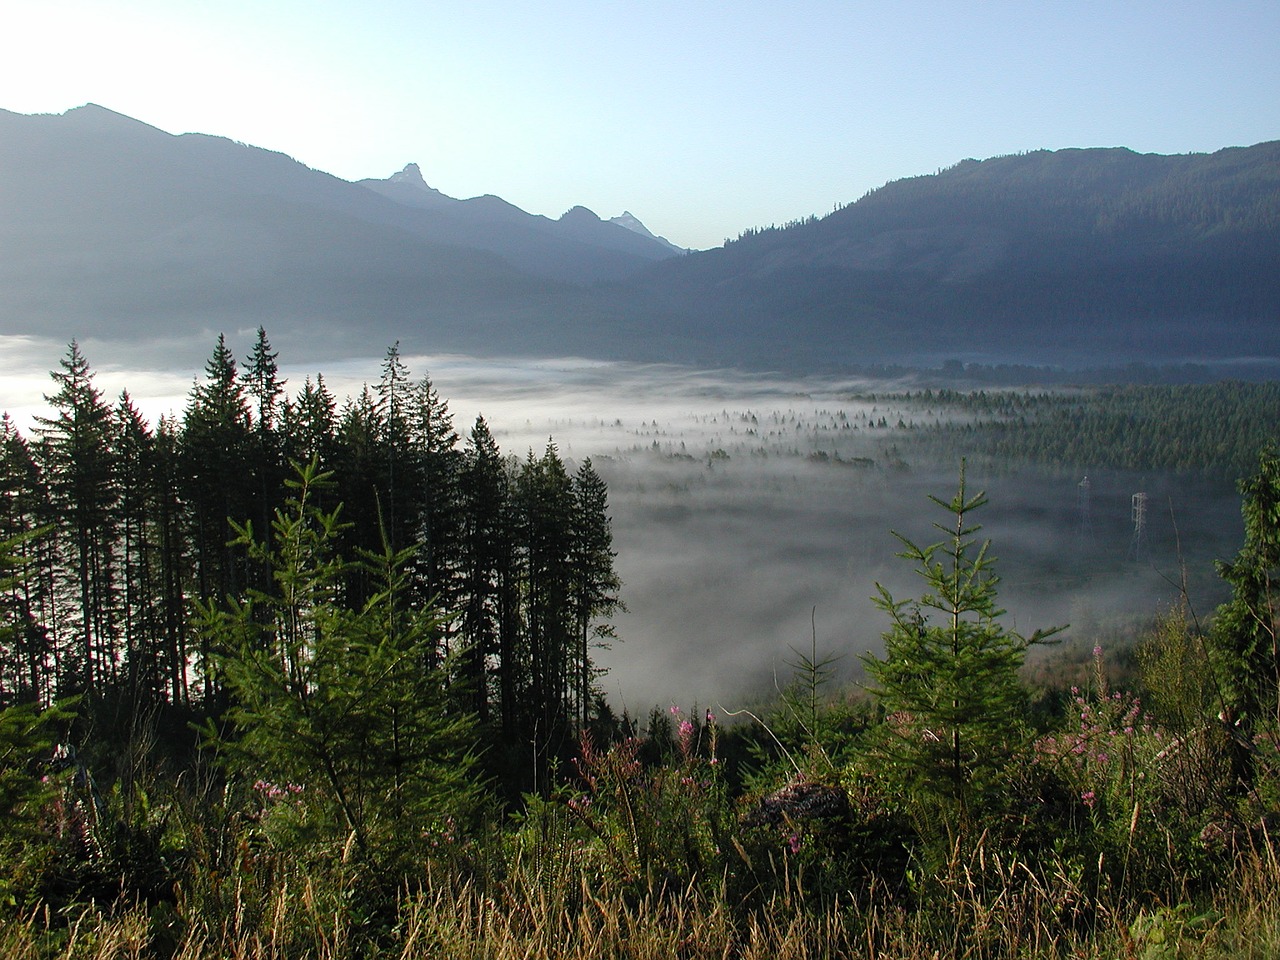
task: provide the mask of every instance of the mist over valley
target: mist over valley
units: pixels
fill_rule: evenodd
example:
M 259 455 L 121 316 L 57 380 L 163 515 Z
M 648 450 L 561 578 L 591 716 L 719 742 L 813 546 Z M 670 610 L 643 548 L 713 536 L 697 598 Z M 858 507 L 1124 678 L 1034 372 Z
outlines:
M 961 464 L 923 438 L 929 428 L 990 420 L 940 400 L 923 402 L 919 373 L 889 380 L 825 376 L 793 377 L 720 369 L 565 358 L 538 360 L 409 355 L 403 361 L 415 377 L 428 377 L 446 402 L 463 443 L 477 415 L 485 417 L 503 454 L 522 460 L 553 442 L 571 470 L 588 457 L 608 485 L 617 566 L 628 611 L 614 616 L 619 641 L 594 655 L 606 672 L 600 687 L 617 710 L 641 716 L 654 704 L 693 703 L 732 709 L 766 700 L 792 679 L 788 660 L 815 640 L 821 653 L 836 655 L 840 683 L 860 678 L 859 655 L 879 649 L 887 618 L 870 601 L 878 582 L 902 598 L 917 590 L 893 531 L 922 543 L 936 538 L 940 513 L 926 498 L 953 494 Z M 968 484 L 990 494 L 991 503 L 978 518 L 994 545 L 1008 625 L 1021 631 L 1070 623 L 1067 639 L 1091 646 L 1094 639 L 1136 629 L 1176 602 L 1183 563 L 1194 603 L 1204 614 L 1223 596 L 1211 564 L 1239 546 L 1239 501 L 1231 480 L 1192 473 L 1126 471 L 1101 465 L 1081 471 L 986 459 L 969 450 Z M 47 412 L 48 374 L 64 351 L 56 343 L 8 339 L 0 367 L 0 405 L 25 433 Z M 198 370 L 127 367 L 117 361 L 95 366 L 97 383 L 110 401 L 124 388 L 152 421 L 183 412 Z M 290 394 L 319 372 L 341 402 L 377 380 L 380 360 L 371 357 L 304 366 L 281 359 Z M 1144 549 L 1135 559 L 1130 498 L 1141 490 L 1150 498 Z M 1080 502 L 1080 482 L 1088 474 L 1090 504 Z
M 992 492 L 983 521 L 1001 559 L 1002 600 L 1018 628 L 1142 620 L 1174 600 L 1181 559 L 1207 608 L 1218 595 L 1210 561 L 1233 550 L 1239 513 L 1230 481 L 1185 472 L 1127 473 L 1077 450 L 1059 466 L 1038 465 L 1012 447 L 1000 456 L 922 441 L 927 432 L 982 418 L 957 406 L 893 396 L 931 382 L 1003 389 L 1029 384 L 1274 377 L 1280 345 L 1274 319 L 1280 309 L 1280 142 L 1172 157 L 1115 149 L 1041 151 L 959 162 L 932 175 L 892 181 L 825 216 L 748 229 L 715 250 L 687 251 L 651 232 L 631 213 L 607 219 L 576 206 L 557 219 L 531 215 L 495 195 L 456 199 L 432 187 L 415 162 L 386 178 L 347 182 L 272 151 L 201 133 L 176 136 L 92 103 L 56 116 L 0 112 L 0 402 L 20 426 L 30 424 L 63 344 L 79 341 L 109 398 L 126 389 L 148 415 L 180 414 L 212 340 L 223 329 L 241 357 L 259 324 L 268 326 L 294 391 L 317 370 L 340 398 L 377 379 L 376 349 L 396 342 L 417 375 L 430 374 L 463 438 L 482 412 L 506 455 L 540 454 L 551 437 L 570 464 L 590 458 L 608 485 L 626 612 L 616 620 L 621 642 L 600 657 L 610 700 L 635 712 L 666 699 L 720 701 L 766 696 L 787 678 L 784 662 L 814 631 L 849 680 L 885 625 L 869 600 L 878 582 L 895 592 L 911 590 L 893 530 L 918 541 L 932 536 L 927 495 L 949 496 L 966 455 L 972 484 Z M 1145 551 L 1133 551 L 1132 495 L 1149 494 Z M 1087 522 L 1078 487 L 1087 473 L 1093 489 Z

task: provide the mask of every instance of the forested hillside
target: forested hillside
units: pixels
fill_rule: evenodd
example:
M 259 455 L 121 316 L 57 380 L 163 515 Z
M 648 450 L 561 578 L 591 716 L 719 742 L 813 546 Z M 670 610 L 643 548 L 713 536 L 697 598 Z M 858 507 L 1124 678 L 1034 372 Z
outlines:
M 687 356 L 721 360 L 747 355 L 802 367 L 881 360 L 935 364 L 949 357 L 1071 366 L 1275 356 L 1279 346 L 1271 320 L 1280 304 L 1280 144 L 1271 142 L 1204 155 L 1158 156 L 1117 149 L 1040 151 L 959 163 L 936 174 L 894 181 L 827 215 L 745 231 L 722 248 L 658 265 L 631 287 L 639 301 L 669 318 L 663 330 L 687 337 Z M 739 340 L 734 352 L 722 341 L 731 336 Z

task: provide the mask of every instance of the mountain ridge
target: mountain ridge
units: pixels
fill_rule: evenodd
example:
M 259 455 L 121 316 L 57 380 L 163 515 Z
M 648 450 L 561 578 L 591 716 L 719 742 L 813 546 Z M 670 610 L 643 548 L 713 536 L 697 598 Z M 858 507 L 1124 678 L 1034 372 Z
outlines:
M 686 253 L 654 236 L 628 213 L 610 220 L 574 207 L 553 221 L 490 195 L 457 200 L 429 186 L 415 163 L 382 180 L 344 181 L 276 152 L 205 134 L 172 134 L 93 104 L 61 114 L 22 115 L 0 110 L 0 333 L 121 338 L 267 326 L 281 343 L 295 338 L 305 351 L 372 349 L 371 337 L 423 350 L 550 355 L 820 369 L 871 363 L 935 363 L 944 358 L 1073 366 L 1280 354 L 1280 141 L 1186 155 L 1139 154 L 1125 148 L 1073 148 L 961 161 L 934 174 L 891 181 L 827 215 L 745 232 L 720 248 Z
M 834 340 L 847 357 L 870 352 L 880 359 L 932 361 L 944 356 L 1070 364 L 1244 354 L 1259 350 L 1280 356 L 1280 141 L 1204 154 L 1144 155 L 1120 148 L 1043 151 L 959 163 L 936 174 L 893 181 L 824 217 L 746 232 L 722 247 L 648 271 L 629 287 L 632 301 L 683 320 L 689 335 L 710 357 L 727 335 L 739 339 L 739 355 L 792 356 L 799 362 L 820 362 Z

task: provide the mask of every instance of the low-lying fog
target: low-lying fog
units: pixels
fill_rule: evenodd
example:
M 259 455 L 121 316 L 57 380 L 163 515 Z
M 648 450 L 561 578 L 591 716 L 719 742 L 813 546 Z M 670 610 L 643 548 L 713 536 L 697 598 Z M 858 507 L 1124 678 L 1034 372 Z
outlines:
M 615 705 L 641 715 L 656 703 L 730 707 L 757 701 L 788 680 L 796 649 L 808 651 L 814 629 L 820 655 L 839 655 L 843 678 L 857 676 L 859 654 L 876 649 L 887 618 L 870 601 L 878 581 L 902 599 L 921 592 L 891 531 L 925 543 L 941 537 L 930 524 L 948 519 L 927 497 L 951 498 L 960 465 L 923 462 L 898 425 L 944 419 L 946 412 L 865 397 L 907 388 L 901 383 L 782 378 L 689 368 L 571 360 L 503 361 L 411 356 L 403 359 L 415 377 L 430 375 L 465 441 L 476 414 L 484 415 L 505 453 L 539 455 L 551 437 L 571 469 L 588 456 L 609 484 L 617 562 L 629 611 L 616 617 L 620 642 L 597 658 L 610 671 L 601 683 Z M 1090 470 L 1089 505 L 1082 506 L 1078 476 L 1028 470 L 1010 473 L 976 462 L 969 466 L 970 490 L 987 489 L 992 503 L 978 515 L 998 559 L 1007 624 L 1021 632 L 1070 622 L 1072 635 L 1106 642 L 1107 632 L 1153 616 L 1176 600 L 1180 554 L 1190 572 L 1196 613 L 1206 614 L 1221 596 L 1210 561 L 1235 552 L 1240 538 L 1238 499 L 1230 487 Z M 0 406 L 27 432 L 65 347 L 12 337 L 0 356 Z M 84 348 L 108 399 L 125 387 L 148 416 L 181 411 L 197 370 L 143 370 L 102 363 Z M 319 368 L 340 398 L 379 378 L 380 358 L 334 361 Z M 1141 489 L 1149 494 L 1142 556 L 1134 562 L 1131 495 Z M 282 371 L 296 389 L 309 373 L 284 363 Z

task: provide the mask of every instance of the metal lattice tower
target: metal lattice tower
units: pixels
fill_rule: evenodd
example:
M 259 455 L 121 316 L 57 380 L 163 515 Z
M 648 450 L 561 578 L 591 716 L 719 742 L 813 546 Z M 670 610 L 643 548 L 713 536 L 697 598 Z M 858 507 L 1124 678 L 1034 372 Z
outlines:
M 1091 482 L 1086 475 L 1077 486 L 1077 539 L 1080 546 L 1087 546 L 1093 543 L 1093 535 Z
M 1141 561 L 1146 558 L 1147 548 L 1146 520 L 1147 508 L 1147 493 L 1139 492 L 1132 495 L 1132 509 L 1133 533 L 1128 556 L 1135 561 Z

